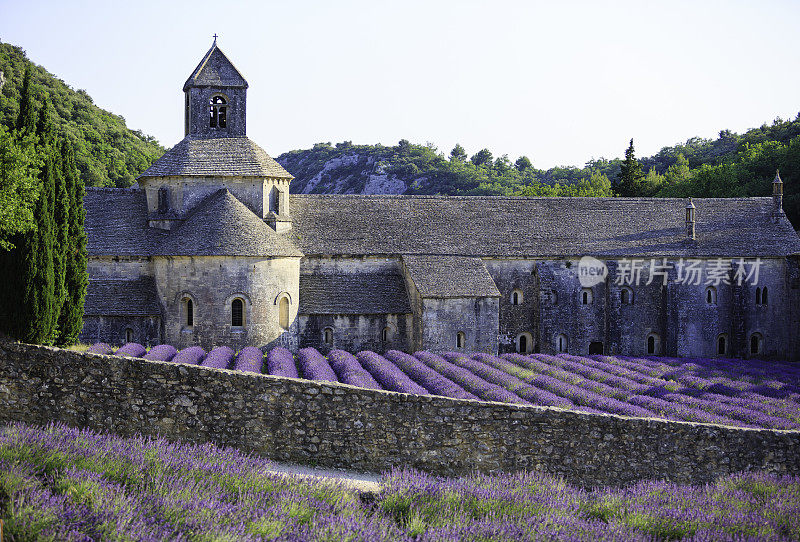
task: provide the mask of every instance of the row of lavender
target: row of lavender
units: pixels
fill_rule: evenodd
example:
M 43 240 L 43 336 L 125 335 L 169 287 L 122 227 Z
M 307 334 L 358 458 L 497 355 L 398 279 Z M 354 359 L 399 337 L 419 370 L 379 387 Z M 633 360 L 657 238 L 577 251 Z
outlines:
M 182 444 L 144 437 L 125 438 L 57 425 L 40 428 L 18 423 L 0 426 L 0 525 L 6 540 L 54 540 L 65 541 L 114 540 L 162 541 L 191 540 L 307 540 L 410 541 L 485 540 L 514 542 L 524 540 L 646 541 L 657 540 L 800 540 L 800 478 L 757 473 L 729 475 L 707 485 L 688 486 L 652 481 L 621 488 L 597 488 L 591 491 L 568 485 L 560 479 L 536 472 L 443 479 L 408 470 L 394 470 L 383 475 L 383 488 L 372 501 L 362 500 L 339 484 L 317 484 L 273 473 L 274 465 L 267 460 L 210 444 Z
M 216 347 L 208 352 L 198 346 L 189 347 L 179 351 L 173 346 L 165 344 L 154 346 L 148 351 L 143 345 L 136 343 L 127 343 L 120 348 L 116 349 L 105 343 L 96 343 L 87 350 L 91 353 L 133 357 L 138 357 L 153 361 L 161 361 L 199 365 L 206 367 L 229 369 L 261 373 L 263 366 L 263 353 L 258 347 L 243 347 L 238 353 L 229 347 L 223 346 Z
M 367 351 L 352 354 L 339 350 L 332 350 L 327 358 L 312 348 L 301 349 L 295 357 L 285 348 L 274 348 L 268 352 L 263 368 L 261 350 L 247 347 L 237 355 L 228 347 L 217 347 L 206 354 L 200 347 L 191 347 L 176 353 L 173 347 L 164 344 L 146 352 L 143 346 L 130 343 L 114 353 L 164 361 L 200 364 L 204 366 L 256 371 L 273 375 L 322 381 L 340 382 L 360 387 L 423 395 L 428 394 L 465 399 L 559 407 L 581 411 L 775 429 L 800 429 L 800 368 L 788 364 L 716 359 L 638 358 L 605 356 L 533 355 L 506 354 L 501 356 L 479 353 L 471 356 L 450 352 L 439 355 L 423 351 L 412 355 L 392 350 L 382 355 Z M 105 345 L 94 345 L 90 351 L 98 352 Z

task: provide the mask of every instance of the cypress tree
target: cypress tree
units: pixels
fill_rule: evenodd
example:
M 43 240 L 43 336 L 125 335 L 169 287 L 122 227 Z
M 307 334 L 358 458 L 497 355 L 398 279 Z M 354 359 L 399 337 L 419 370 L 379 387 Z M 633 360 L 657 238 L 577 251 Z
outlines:
M 633 139 L 631 139 L 629 146 L 625 153 L 625 160 L 622 162 L 615 189 L 621 196 L 634 196 L 641 195 L 642 186 L 645 176 L 641 169 L 641 165 L 635 157 Z
M 20 252 L 24 285 L 19 305 L 13 308 L 18 314 L 13 335 L 24 342 L 39 344 L 48 344 L 52 341 L 54 325 L 54 274 L 52 250 L 53 246 L 53 218 L 52 207 L 54 200 L 54 161 L 51 152 L 44 150 L 43 160 L 44 164 L 40 174 L 41 184 L 35 214 L 37 228 L 35 232 L 24 237 L 20 247 Z
M 54 330 L 53 340 L 57 339 L 57 325 L 62 307 L 66 301 L 67 293 L 65 280 L 66 274 L 66 263 L 69 251 L 69 227 L 70 201 L 63 169 L 63 157 L 60 152 L 53 152 L 54 166 L 54 193 L 55 197 L 53 213 L 53 224 L 54 228 L 53 243 L 54 289 L 54 308 L 53 312 Z
M 74 148 L 68 140 L 63 139 L 60 146 L 62 159 L 62 173 L 69 198 L 68 248 L 66 255 L 65 279 L 66 297 L 59 315 L 57 344 L 64 345 L 75 344 L 83 325 L 82 321 L 87 283 L 87 257 L 86 236 L 84 228 L 85 211 L 83 205 L 85 189 L 78 172 L 75 160 Z
M 36 129 L 36 123 L 35 106 L 33 102 L 32 91 L 30 80 L 31 76 L 30 71 L 30 65 L 28 65 L 25 70 L 20 100 L 19 110 L 16 122 L 16 129 L 20 134 L 25 133 L 33 133 Z

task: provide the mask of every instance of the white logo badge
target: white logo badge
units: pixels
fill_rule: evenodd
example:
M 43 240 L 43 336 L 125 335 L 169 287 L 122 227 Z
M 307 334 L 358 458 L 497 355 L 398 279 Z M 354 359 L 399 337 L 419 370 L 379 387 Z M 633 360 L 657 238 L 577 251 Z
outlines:
M 604 282 L 608 274 L 608 268 L 603 262 L 593 257 L 587 256 L 583 256 L 579 262 L 578 269 L 578 275 L 580 283 L 582 287 L 589 288 Z

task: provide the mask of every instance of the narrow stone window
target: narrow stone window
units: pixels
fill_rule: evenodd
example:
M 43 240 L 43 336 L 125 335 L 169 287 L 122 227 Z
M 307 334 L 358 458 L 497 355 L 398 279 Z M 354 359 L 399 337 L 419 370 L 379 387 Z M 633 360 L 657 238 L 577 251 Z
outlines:
M 750 342 L 750 353 L 755 355 L 762 353 L 763 349 L 763 336 L 759 333 L 755 333 L 751 335 Z
M 514 305 L 520 305 L 522 302 L 523 298 L 523 294 L 521 290 L 517 289 L 514 289 L 511 295 L 511 304 Z
M 761 305 L 762 303 L 761 288 L 759 287 L 760 288 L 756 288 L 755 297 L 755 304 L 757 305 Z
M 280 198 L 280 190 L 276 187 L 273 186 L 270 191 L 269 196 L 269 211 L 276 215 L 280 215 Z
M 633 290 L 628 287 L 623 287 L 620 292 L 620 300 L 622 305 L 628 305 L 633 304 Z
M 210 128 L 227 128 L 227 103 L 224 97 L 220 96 L 213 96 L 210 101 Z
M 191 298 L 184 298 L 183 301 L 184 323 L 185 326 L 189 327 L 193 326 L 194 315 L 194 311 L 193 302 Z
M 237 298 L 232 301 L 231 306 L 231 326 L 236 327 L 243 327 L 244 323 L 244 302 L 239 298 Z
M 556 350 L 562 353 L 567 352 L 568 346 L 568 341 L 566 335 L 561 334 L 556 337 Z
M 650 355 L 660 354 L 661 347 L 660 338 L 656 333 L 650 333 L 647 338 L 647 353 Z
M 389 329 L 388 327 L 384 327 L 382 331 L 381 338 L 381 339 L 383 342 L 387 342 L 389 338 Z
M 592 304 L 593 300 L 593 297 L 591 289 L 585 288 L 581 290 L 581 303 L 584 305 L 588 305 Z
M 169 194 L 168 187 L 163 186 L 158 189 L 158 213 L 163 214 L 169 211 L 170 207 Z
M 465 342 L 465 333 L 460 331 L 457 333 L 456 342 L 456 347 L 459 348 L 464 348 Z
M 727 338 L 725 334 L 718 336 L 717 343 L 717 355 L 727 355 Z
M 134 334 L 133 330 L 130 328 L 126 328 L 125 333 L 125 342 L 128 343 L 133 342 Z
M 289 328 L 289 301 L 287 297 L 282 297 L 279 302 L 279 323 L 281 328 L 285 330 Z
M 530 353 L 533 349 L 533 345 L 532 334 L 525 332 L 517 336 L 516 342 L 517 352 L 522 354 L 526 354 Z
M 715 287 L 710 286 L 706 288 L 706 303 L 709 305 L 713 305 L 717 304 L 717 292 Z
M 333 343 L 333 329 L 329 327 L 328 327 L 324 329 L 323 334 L 324 343 L 328 345 L 332 345 Z
M 767 287 L 762 288 L 761 299 L 761 305 L 766 306 L 768 303 L 768 291 Z

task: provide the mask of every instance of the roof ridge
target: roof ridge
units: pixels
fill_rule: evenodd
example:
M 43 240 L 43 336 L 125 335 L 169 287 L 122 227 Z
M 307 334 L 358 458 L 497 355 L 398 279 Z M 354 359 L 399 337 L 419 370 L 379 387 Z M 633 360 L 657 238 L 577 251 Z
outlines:
M 474 200 L 486 199 L 496 201 L 500 200 L 507 201 L 527 200 L 546 201 L 572 201 L 577 200 L 594 201 L 635 202 L 676 201 L 684 202 L 689 198 L 681 197 L 626 197 L 616 196 L 606 197 L 584 196 L 512 196 L 490 195 L 433 195 L 411 194 L 311 194 L 291 193 L 290 197 L 315 199 L 317 198 L 356 199 L 405 199 L 412 200 L 417 199 L 422 200 L 426 199 L 435 200 Z M 753 196 L 751 197 L 741 197 L 691 198 L 695 201 L 749 201 L 772 200 L 771 196 Z

